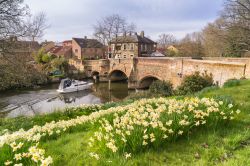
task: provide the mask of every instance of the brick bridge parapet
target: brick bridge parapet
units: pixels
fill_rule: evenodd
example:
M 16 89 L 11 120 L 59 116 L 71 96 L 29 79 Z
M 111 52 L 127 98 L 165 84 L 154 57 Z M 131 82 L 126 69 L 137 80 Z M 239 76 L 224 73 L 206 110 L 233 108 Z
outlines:
M 243 77 L 250 78 L 250 58 L 235 58 L 231 59 L 227 58 L 208 58 L 204 60 L 196 60 L 189 58 L 172 58 L 166 57 L 162 58 L 156 57 L 139 57 L 141 58 L 125 59 L 118 59 L 96 60 L 90 60 L 84 62 L 84 68 L 87 75 L 91 77 L 94 73 L 98 73 L 100 77 L 105 78 L 101 80 L 108 80 L 115 71 L 119 71 L 123 73 L 127 76 L 128 80 L 128 87 L 133 89 L 136 88 L 142 88 L 156 79 L 163 80 L 171 81 L 175 87 L 179 85 L 184 77 L 193 73 L 197 71 L 201 73 L 206 72 L 213 75 L 214 82 L 221 86 L 225 81 L 232 78 L 236 78 L 238 79 Z

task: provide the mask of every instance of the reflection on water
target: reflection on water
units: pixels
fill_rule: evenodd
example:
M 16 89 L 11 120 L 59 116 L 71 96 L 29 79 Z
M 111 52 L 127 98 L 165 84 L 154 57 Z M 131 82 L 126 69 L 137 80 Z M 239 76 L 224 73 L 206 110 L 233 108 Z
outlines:
M 94 95 L 100 97 L 100 98 L 102 101 L 102 103 L 110 101 L 120 101 L 127 97 L 129 94 L 135 92 L 133 91 L 129 91 L 128 88 L 127 82 L 113 82 L 111 85 L 111 91 L 108 90 L 108 83 L 99 83 L 94 85 L 92 89 Z
M 111 84 L 111 91 L 108 90 L 108 83 L 102 83 L 94 84 L 92 88 L 88 90 L 70 93 L 64 94 L 58 94 L 56 91 L 58 84 L 50 85 L 37 90 L 23 91 L 19 91 L 5 92 L 0 95 L 0 117 L 7 117 L 28 116 L 32 116 L 38 114 L 50 113 L 56 110 L 71 106 L 83 104 L 96 104 L 103 103 L 111 101 L 118 101 L 122 100 L 126 97 L 134 91 L 128 91 L 127 84 L 126 82 L 116 82 Z

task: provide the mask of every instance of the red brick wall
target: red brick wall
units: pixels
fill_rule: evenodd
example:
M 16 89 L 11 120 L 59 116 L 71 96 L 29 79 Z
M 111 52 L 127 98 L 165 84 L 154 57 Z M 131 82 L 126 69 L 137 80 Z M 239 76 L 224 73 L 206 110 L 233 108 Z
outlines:
M 99 58 L 99 59 L 103 59 L 104 57 L 104 49 L 102 48 L 83 48 L 82 51 L 82 58 L 85 59 L 94 59 L 92 60 Z
M 81 56 L 81 48 L 73 39 L 72 42 L 72 56 L 75 56 L 79 59 L 83 58 Z M 77 53 L 76 51 L 77 49 Z

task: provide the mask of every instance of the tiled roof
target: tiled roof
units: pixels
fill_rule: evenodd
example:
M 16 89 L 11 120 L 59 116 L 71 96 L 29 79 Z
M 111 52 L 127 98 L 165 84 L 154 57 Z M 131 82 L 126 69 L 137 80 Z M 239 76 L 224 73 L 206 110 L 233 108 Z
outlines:
M 61 50 L 60 48 L 56 54 L 59 55 L 64 55 L 68 52 L 71 51 L 72 47 L 73 46 L 65 46 L 61 48 Z
M 47 51 L 51 54 L 56 54 L 64 47 L 62 46 L 55 46 L 53 47 L 49 50 Z
M 104 45 L 95 39 L 91 39 L 77 38 L 73 38 L 73 40 L 75 40 L 81 48 L 102 48 L 103 46 Z
M 155 44 L 155 42 L 150 39 L 149 38 L 140 36 L 141 35 L 134 34 L 134 35 L 118 36 L 117 37 L 112 39 L 110 43 L 142 43 L 151 44 Z
M 73 41 L 71 40 L 67 40 L 63 41 L 63 43 L 68 43 Z

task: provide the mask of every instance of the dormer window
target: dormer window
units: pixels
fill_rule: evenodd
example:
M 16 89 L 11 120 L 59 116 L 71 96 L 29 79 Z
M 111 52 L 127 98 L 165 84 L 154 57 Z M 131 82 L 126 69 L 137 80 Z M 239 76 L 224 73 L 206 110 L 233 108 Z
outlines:
M 126 44 L 122 45 L 124 46 L 124 50 L 126 50 Z

